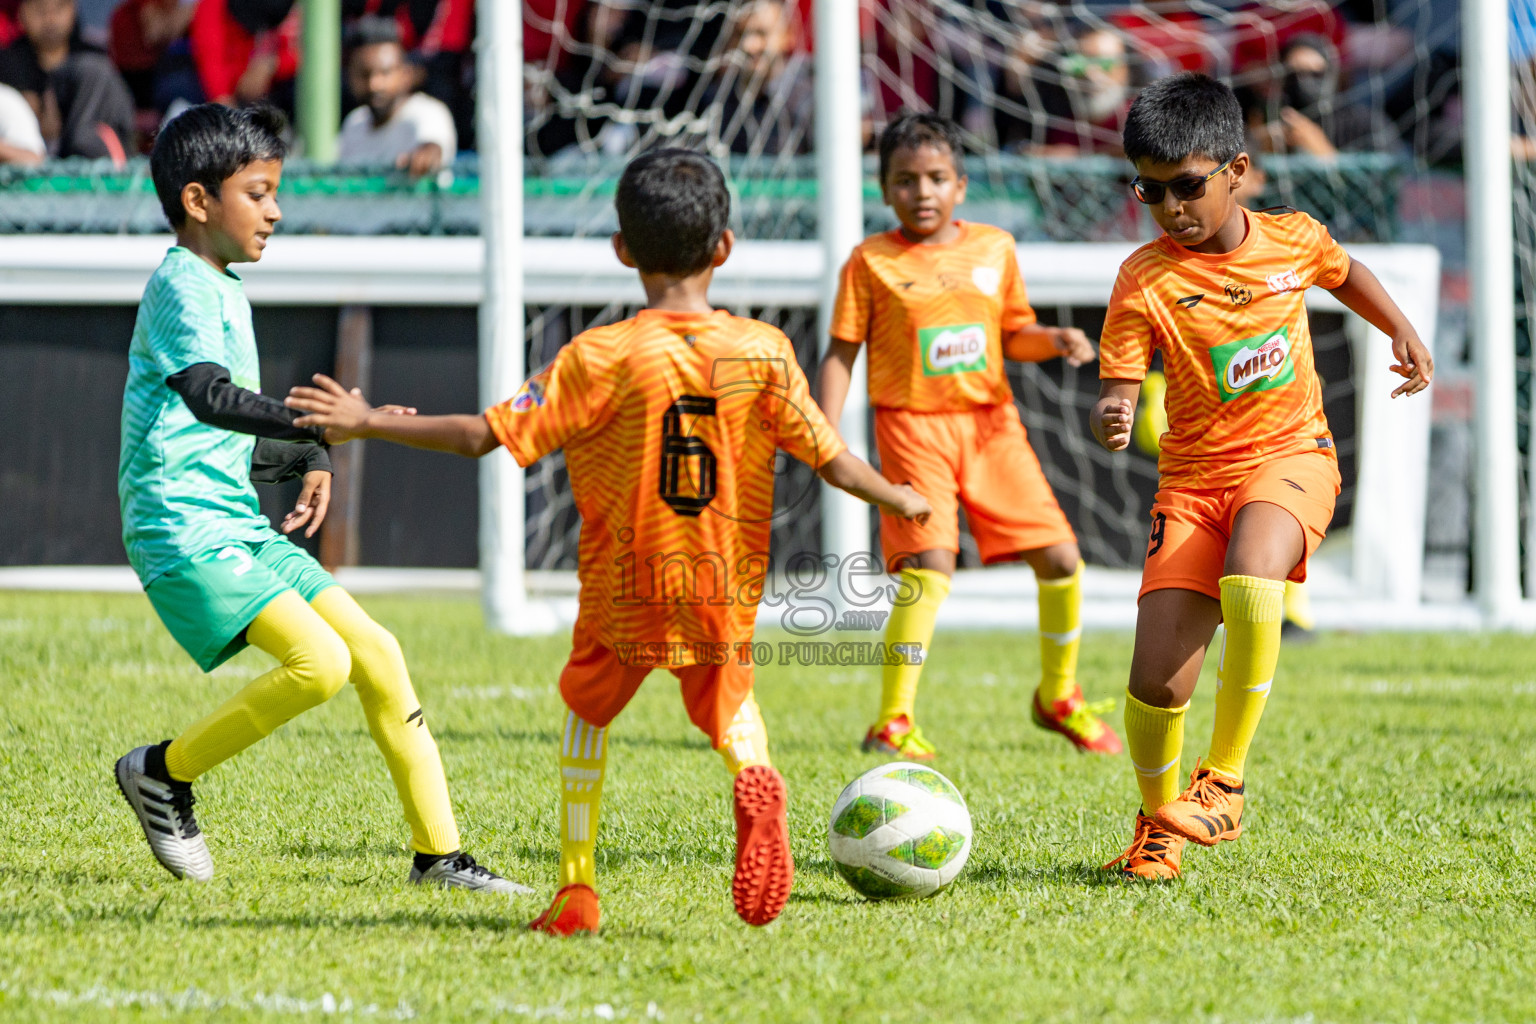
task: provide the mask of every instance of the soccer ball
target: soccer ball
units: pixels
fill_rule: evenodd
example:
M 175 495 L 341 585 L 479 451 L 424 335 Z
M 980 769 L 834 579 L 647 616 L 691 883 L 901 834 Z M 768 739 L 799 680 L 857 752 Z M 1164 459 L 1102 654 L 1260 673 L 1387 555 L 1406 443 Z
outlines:
M 872 900 L 931 897 L 946 888 L 962 871 L 971 851 L 973 831 L 968 809 L 957 789 L 940 773 L 927 767 L 903 761 L 880 766 L 856 778 L 842 791 L 831 812 L 829 831 L 830 854 L 839 873 L 860 894 Z

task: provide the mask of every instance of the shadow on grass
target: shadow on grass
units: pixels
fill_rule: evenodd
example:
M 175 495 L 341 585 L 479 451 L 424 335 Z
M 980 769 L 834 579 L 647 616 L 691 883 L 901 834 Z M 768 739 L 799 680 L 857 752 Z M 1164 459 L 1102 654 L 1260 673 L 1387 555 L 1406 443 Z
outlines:
M 988 883 L 1037 884 L 1055 886 L 1110 888 L 1126 885 L 1158 885 L 1166 883 L 1127 878 L 1112 870 L 1104 870 L 1100 865 L 1086 862 L 1056 864 L 1041 868 L 1015 869 L 993 865 L 977 865 L 966 869 L 961 878 Z
M 722 840 L 718 848 L 686 847 L 681 846 L 633 848 L 606 846 L 600 842 L 597 848 L 596 858 L 599 869 L 604 871 L 633 866 L 664 867 L 682 865 L 734 865 L 734 849 L 729 840 Z M 558 850 L 549 846 L 540 846 L 526 843 L 501 847 L 515 858 L 521 858 L 523 862 L 546 863 L 557 858 Z

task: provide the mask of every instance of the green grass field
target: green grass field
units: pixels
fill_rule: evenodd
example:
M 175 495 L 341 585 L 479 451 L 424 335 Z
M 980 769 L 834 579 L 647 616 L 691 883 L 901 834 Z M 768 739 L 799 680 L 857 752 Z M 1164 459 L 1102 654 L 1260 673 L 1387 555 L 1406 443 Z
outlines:
M 1536 1006 L 1536 639 L 1507 636 L 1335 636 L 1287 651 L 1250 766 L 1248 831 L 1240 842 L 1187 852 L 1185 878 L 1171 885 L 1120 884 L 1096 869 L 1123 849 L 1137 800 L 1127 760 L 1088 759 L 1028 724 L 1027 702 L 1038 664 L 1033 635 L 941 634 L 919 700 L 925 728 L 944 753 L 937 765 L 967 796 L 976 826 L 975 854 L 955 887 L 935 900 L 908 905 L 862 903 L 829 868 L 824 819 L 842 784 L 875 763 L 856 748 L 874 703 L 878 669 L 760 668 L 758 694 L 790 792 L 798 885 L 780 921 L 759 931 L 737 922 L 728 899 L 733 851 L 727 774 L 686 718 L 670 677 L 658 673 L 613 728 L 599 851 L 605 932 L 598 938 L 558 941 L 523 930 L 551 894 L 558 848 L 554 760 L 562 706 L 553 687 L 567 641 L 490 637 L 473 601 L 384 599 L 364 603 L 401 638 L 445 760 L 468 850 L 540 894 L 515 900 L 410 887 L 403 819 L 350 690 L 200 781 L 198 811 L 217 865 L 212 884 L 179 883 L 155 865 L 109 774 L 115 757 L 135 745 L 169 736 L 267 664 L 253 651 L 205 678 L 175 646 L 140 596 L 0 594 L 0 759 L 7 852 L 0 866 L 0 1019 L 271 1019 L 315 1015 L 439 1021 L 498 1018 L 709 1020 L 1533 1021 Z M 1131 647 L 1124 635 L 1089 635 L 1081 673 L 1091 697 L 1120 694 Z M 1191 711 L 1187 759 L 1203 752 L 1212 714 L 1208 679 Z

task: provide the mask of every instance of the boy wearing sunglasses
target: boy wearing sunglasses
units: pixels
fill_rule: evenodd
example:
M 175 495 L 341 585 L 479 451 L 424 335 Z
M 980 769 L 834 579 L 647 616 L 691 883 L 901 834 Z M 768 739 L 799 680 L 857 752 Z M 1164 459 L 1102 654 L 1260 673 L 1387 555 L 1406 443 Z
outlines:
M 1228 87 L 1202 74 L 1185 73 L 1154 82 L 1131 105 L 1124 133 L 1125 152 L 1138 171 L 1132 187 L 1165 235 L 1137 250 L 1121 267 L 1104 326 L 1101 347 L 1101 395 L 1090 416 L 1093 434 L 1110 452 L 1124 449 L 1131 439 L 1136 400 L 1155 348 L 1163 354 L 1168 430 L 1160 438 L 1160 489 L 1154 500 L 1125 714 L 1126 739 L 1142 799 L 1130 848 L 1109 866 L 1132 878 L 1177 878 L 1186 841 L 1209 846 L 1241 835 L 1245 758 L 1269 692 L 1278 659 L 1286 579 L 1304 581 L 1308 561 L 1330 521 L 1341 481 L 1315 366 L 1303 294 L 1313 285 L 1329 289 L 1343 304 L 1389 336 L 1401 384 L 1392 396 L 1417 394 L 1430 384 L 1434 364 L 1414 329 L 1371 272 L 1350 257 L 1317 221 L 1295 210 L 1249 213 L 1236 200 L 1250 166 L 1240 105 Z M 1211 744 L 1181 795 L 1177 788 L 1184 716 L 1215 626 L 1225 622 Z

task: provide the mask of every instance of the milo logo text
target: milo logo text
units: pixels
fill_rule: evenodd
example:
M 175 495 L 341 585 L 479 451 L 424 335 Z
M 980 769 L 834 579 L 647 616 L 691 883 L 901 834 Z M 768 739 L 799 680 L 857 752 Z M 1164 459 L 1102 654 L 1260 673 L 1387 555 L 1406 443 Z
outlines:
M 982 324 L 964 324 L 923 329 L 919 331 L 919 341 L 923 362 L 923 371 L 926 377 L 983 370 L 987 367 L 987 332 Z
M 1209 352 L 1222 402 L 1233 400 L 1242 394 L 1283 387 L 1295 380 L 1294 364 L 1291 358 L 1288 328 L 1284 327 L 1269 333 L 1213 347 Z

